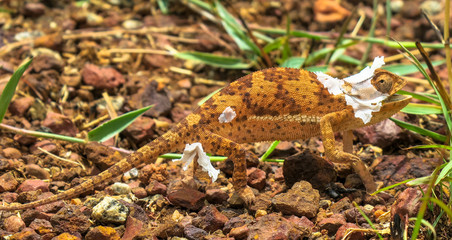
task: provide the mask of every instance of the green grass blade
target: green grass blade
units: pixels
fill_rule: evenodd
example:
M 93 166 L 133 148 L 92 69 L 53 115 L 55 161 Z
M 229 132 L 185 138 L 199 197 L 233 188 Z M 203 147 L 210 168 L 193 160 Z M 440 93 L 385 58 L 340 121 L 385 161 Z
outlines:
M 211 93 L 207 96 L 202 99 L 202 100 L 197 103 L 198 105 L 199 106 L 200 106 L 206 102 L 208 100 L 214 95 L 218 92 L 224 88 L 220 88 L 216 90 Z
M 106 122 L 101 125 L 93 130 L 89 131 L 88 136 L 88 140 L 91 141 L 103 142 L 103 141 L 107 140 L 123 130 L 139 117 L 142 114 L 148 110 L 152 107 L 152 105 L 137 110 L 126 113 L 116 118 Z
M 276 140 L 278 141 L 274 141 L 267 150 L 262 156 L 260 160 L 263 161 L 265 161 L 267 158 L 274 150 L 280 142 L 280 140 Z
M 418 72 L 418 68 L 415 66 L 411 64 L 392 64 L 394 65 L 383 66 L 382 68 L 400 76 L 402 76 L 412 74 Z M 432 64 L 433 66 L 437 66 L 441 65 L 445 63 L 445 60 L 436 60 L 438 61 L 433 61 Z M 427 64 L 423 63 L 421 64 L 422 68 L 427 68 Z
M 392 185 L 382 188 L 371 194 L 371 195 L 375 195 L 381 192 L 386 191 L 393 188 L 398 186 L 404 184 L 413 180 L 416 180 L 414 179 L 408 179 L 403 181 L 402 181 Z
M 355 207 L 360 213 L 364 218 L 370 226 L 372 229 L 377 230 L 373 223 L 372 222 L 369 218 L 362 210 L 355 201 L 354 203 L 353 201 L 353 204 Z M 383 240 L 383 238 L 377 231 L 376 233 L 380 240 Z
M 431 201 L 436 204 L 443 210 L 444 210 L 449 217 L 449 219 L 452 219 L 452 211 L 450 207 L 445 204 L 445 203 L 440 200 L 436 198 L 430 198 L 430 202 Z
M 167 13 L 168 15 L 168 12 L 169 0 L 157 0 L 158 5 L 162 13 L 166 15 Z
M 324 65 L 322 66 L 312 66 L 304 68 L 306 70 L 313 72 L 326 72 L 328 70 L 328 66 Z
M 349 56 L 347 55 L 340 55 L 337 60 L 342 62 L 358 66 L 361 63 L 360 60 L 357 59 Z
M 449 161 L 446 165 L 441 171 L 438 176 L 438 177 L 435 182 L 435 185 L 439 184 L 440 182 L 450 174 L 451 174 L 452 170 L 452 161 Z
M 6 85 L 0 97 L 0 123 L 1 123 L 5 115 L 11 101 L 13 97 L 17 86 L 20 79 L 25 71 L 31 63 L 33 59 L 29 59 L 28 61 L 19 66 L 19 68 L 15 71 Z
M 305 61 L 305 58 L 301 57 L 289 57 L 280 65 L 281 67 L 296 68 L 301 68 L 301 67 Z
M 422 145 L 409 147 L 408 149 L 418 149 L 435 148 L 440 148 L 450 150 L 452 150 L 452 147 L 451 146 L 443 145 L 435 144 L 437 145 Z
M 441 107 L 437 105 L 423 104 L 414 103 L 410 103 L 400 111 L 402 112 L 410 114 L 424 115 L 429 114 L 442 114 L 443 112 Z
M 187 60 L 198 61 L 212 66 L 229 69 L 247 69 L 251 67 L 251 64 L 243 62 L 243 59 L 239 58 L 221 56 L 213 54 L 200 52 L 179 52 L 173 55 L 178 58 Z
M 442 135 L 432 131 L 424 129 L 419 127 L 394 118 L 390 118 L 390 120 L 391 120 L 399 126 L 411 131 L 418 133 L 425 136 L 428 136 L 438 141 L 444 142 L 447 139 L 445 135 Z
M 436 240 L 437 238 L 436 232 L 434 227 L 426 220 L 425 219 L 421 219 L 421 223 L 432 231 L 433 235 L 433 240 Z M 418 219 L 416 218 L 409 218 L 410 221 L 415 221 Z
M 416 99 L 421 100 L 426 102 L 431 103 L 438 105 L 440 105 L 440 102 L 436 99 L 438 98 L 429 97 L 431 96 L 426 94 L 420 93 L 415 93 L 409 92 L 402 90 L 400 90 L 396 93 L 398 94 L 405 95 L 409 95 Z M 433 95 L 433 96 L 437 97 L 434 95 Z

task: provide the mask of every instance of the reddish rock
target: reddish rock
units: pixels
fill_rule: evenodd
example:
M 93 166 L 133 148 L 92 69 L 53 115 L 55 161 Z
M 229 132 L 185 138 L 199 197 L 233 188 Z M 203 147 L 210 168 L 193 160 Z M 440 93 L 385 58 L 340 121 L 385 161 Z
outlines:
M 130 135 L 133 140 L 138 144 L 139 144 L 145 141 L 148 141 L 153 138 L 155 126 L 155 121 L 152 119 L 148 117 L 140 116 L 130 125 L 126 128 L 126 130 Z
M 286 193 L 282 193 L 277 195 L 273 198 L 272 203 L 276 208 L 284 214 L 296 215 L 300 217 L 305 216 L 309 218 L 315 217 L 317 212 L 319 208 L 319 204 L 320 196 L 318 190 L 312 188 L 311 184 L 305 181 L 301 181 L 294 184 L 290 190 Z
M 343 212 L 345 219 L 346 217 L 347 222 L 351 222 L 359 224 L 366 223 L 368 223 L 367 222 L 360 212 L 355 208 L 354 207 L 349 209 L 348 209 Z
M 77 134 L 78 130 L 70 118 L 60 114 L 50 111 L 48 111 L 46 117 L 42 123 L 42 125 L 51 129 L 53 133 L 74 137 Z
M 21 231 L 26 226 L 23 220 L 19 217 L 15 215 L 11 215 L 13 216 L 7 217 L 8 218 L 4 219 L 3 226 L 4 227 L 6 231 L 14 233 Z
M 340 213 L 348 209 L 353 208 L 353 206 L 349 198 L 347 197 L 345 197 L 339 200 L 340 201 L 335 202 L 331 205 L 330 210 L 334 213 Z
M 0 193 L 7 191 L 14 191 L 16 188 L 18 184 L 18 183 L 14 176 L 11 172 L 8 172 L 0 176 Z
M 78 206 L 67 205 L 61 209 L 54 215 L 49 219 L 54 228 L 58 232 L 72 232 L 72 233 L 76 232 L 85 233 L 90 227 L 92 223 L 88 217 L 80 211 L 80 207 Z
M 151 68 L 161 68 L 168 67 L 171 61 L 166 57 L 162 55 L 154 54 L 145 54 L 143 58 L 143 63 L 148 69 Z
M 125 80 L 121 73 L 119 73 L 115 68 L 107 67 L 101 68 L 93 64 L 85 64 L 81 72 L 84 84 L 90 85 L 97 89 L 111 89 L 117 87 L 122 84 L 124 84 Z
M 123 236 L 122 235 L 122 240 L 131 240 L 142 231 L 143 227 L 145 224 L 146 223 L 142 221 L 137 218 L 131 217 L 133 216 L 128 216 L 126 222 L 125 230 Z
M 228 200 L 229 196 L 226 192 L 220 189 L 209 189 L 207 190 L 206 191 L 206 196 L 207 200 L 211 203 L 216 203 L 220 204 Z
M 9 236 L 9 239 L 16 239 L 20 240 L 24 239 L 29 240 L 40 240 L 41 238 L 42 237 L 33 230 L 34 229 L 28 228 L 24 228 L 18 233 L 16 233 L 11 236 Z
M 166 180 L 168 176 L 168 172 L 166 168 L 166 165 L 161 165 L 149 164 L 145 166 L 139 171 L 139 180 L 144 184 L 148 184 L 154 180 L 159 181 L 157 182 L 162 182 Z
M 304 216 L 301 217 L 291 216 L 287 219 L 290 221 L 304 228 L 312 230 L 313 227 L 314 229 L 315 224 L 307 218 Z
M 3 152 L 2 155 L 6 158 L 14 159 L 18 159 L 21 158 L 22 154 L 21 153 L 18 149 L 9 147 L 4 149 L 3 148 Z
M 177 105 L 171 109 L 171 119 L 175 122 L 179 122 L 184 119 L 191 113 L 192 113 L 192 110 L 188 109 L 185 109 Z
M 135 187 L 137 188 L 132 188 L 132 192 L 135 196 L 136 197 L 139 199 L 147 197 L 148 195 L 147 191 L 144 188 L 140 187 Z
M 279 181 L 284 180 L 283 168 L 282 167 L 278 167 L 275 172 L 275 180 Z
M 199 210 L 204 204 L 204 200 L 206 196 L 206 195 L 196 190 L 188 188 L 183 188 L 174 191 L 168 194 L 168 198 L 169 200 L 172 204 L 187 208 L 191 210 Z
M 227 221 L 224 226 L 223 231 L 226 234 L 230 232 L 233 228 L 237 228 L 242 226 L 246 224 L 246 221 L 243 219 L 239 217 L 233 217 Z
M 56 58 L 53 56 L 49 54 L 41 54 L 33 59 L 33 61 L 31 65 L 31 67 L 34 71 L 35 72 L 41 72 L 45 70 L 56 70 L 56 71 L 61 73 L 63 70 L 65 64 L 63 60 Z
M 23 12 L 24 16 L 31 17 L 38 17 L 44 14 L 46 9 L 46 7 L 45 5 L 41 3 L 37 3 L 29 2 L 30 3 L 26 3 L 23 9 Z
M 17 193 L 13 192 L 5 192 L 1 194 L 0 195 L 0 199 L 4 202 L 10 203 L 15 202 L 16 202 L 18 195 Z
M 358 229 L 360 228 L 356 225 L 352 223 L 347 223 L 343 225 L 337 230 L 335 240 L 342 240 L 346 233 L 347 228 L 348 229 L 355 228 L 353 229 Z M 350 234 L 349 234 L 347 238 L 349 240 L 364 240 L 366 239 L 363 233 L 361 232 L 354 232 Z
M 41 190 L 43 192 L 48 192 L 49 190 L 49 183 L 43 181 L 38 179 L 27 179 L 19 185 L 16 192 L 19 193 L 31 191 Z
M 205 231 L 192 225 L 187 225 L 184 229 L 184 233 L 185 237 L 189 239 L 190 240 L 194 240 L 201 239 L 205 238 L 203 237 L 209 234 Z
M 35 177 L 39 179 L 49 179 L 50 177 L 50 173 L 43 168 L 36 164 L 27 164 L 24 169 L 25 169 L 25 173 L 29 176 L 31 176 Z
M 248 239 L 255 239 L 256 236 L 259 239 L 302 239 L 309 236 L 310 230 L 293 223 L 275 213 L 272 213 L 261 217 L 257 219 L 257 222 L 248 226 L 249 230 Z
M 332 163 L 328 161 L 307 149 L 302 152 L 298 154 L 292 156 L 286 159 L 283 166 L 283 172 L 284 178 L 286 185 L 291 186 L 295 183 L 301 180 L 309 181 L 315 189 L 323 189 L 330 183 L 335 181 L 337 174 Z
M 152 82 L 140 88 L 136 94 L 132 95 L 130 102 L 129 102 L 132 107 L 136 109 L 151 105 L 155 105 L 143 114 L 146 116 L 153 117 L 157 117 L 167 115 L 170 113 L 172 106 L 171 102 L 166 91 L 158 89 L 158 84 L 156 81 L 152 81 Z
M 414 217 L 416 216 L 418 211 L 421 204 L 422 192 L 416 188 L 407 188 L 400 194 L 395 202 L 392 206 L 391 209 L 391 213 L 392 217 L 396 214 L 398 214 L 403 220 L 405 216 L 410 217 Z
M 249 230 L 247 226 L 245 225 L 242 226 L 234 228 L 233 227 L 229 233 L 229 236 L 234 238 L 235 239 L 239 240 L 241 239 L 245 239 L 247 238 L 249 234 Z
M 8 108 L 8 109 L 13 115 L 24 116 L 24 115 L 29 108 L 30 108 L 34 101 L 34 98 L 32 97 L 22 97 L 20 98 L 14 99 L 10 104 Z
M 248 185 L 259 190 L 263 190 L 266 184 L 266 174 L 263 170 L 253 167 L 254 168 L 247 169 L 248 183 Z
M 117 233 L 115 229 L 111 227 L 97 226 L 89 231 L 86 235 L 85 238 L 87 240 L 119 240 L 120 238 L 119 234 Z
M 184 79 L 182 79 L 177 82 L 178 86 L 181 88 L 189 89 L 192 85 L 190 79 L 186 78 Z
M 198 227 L 208 232 L 213 232 L 221 228 L 223 228 L 224 224 L 228 221 L 228 218 L 223 214 L 219 212 L 215 206 L 211 205 L 208 205 L 203 207 L 201 211 L 199 212 L 197 217 L 194 218 L 192 222 L 194 226 Z
M 326 230 L 328 231 L 328 235 L 332 236 L 332 235 L 336 234 L 337 230 L 343 225 L 346 224 L 346 221 L 343 215 L 339 214 L 333 214 L 333 215 L 320 221 L 318 224 L 318 227 L 322 230 Z
M 42 205 L 35 208 L 38 211 L 44 213 L 55 213 L 65 205 L 63 201 L 60 200 L 60 201 L 53 202 L 48 204 Z M 37 197 L 37 200 L 45 199 L 50 197 L 54 195 L 54 194 L 50 192 L 46 192 L 41 194 Z
M 149 195 L 153 195 L 157 194 L 166 195 L 167 190 L 167 186 L 155 180 L 154 180 L 148 184 L 145 189 L 146 191 Z
M 40 219 L 36 218 L 29 224 L 29 227 L 33 229 L 37 232 L 42 235 L 47 233 L 51 233 L 53 231 L 53 227 L 50 222 L 44 219 Z
M 399 141 L 403 134 L 399 134 L 402 132 L 402 128 L 396 125 L 392 120 L 387 119 L 375 124 L 367 127 L 356 129 L 354 132 L 359 139 L 363 144 L 369 144 L 383 148 L 393 145 L 397 141 Z
M 46 151 L 54 154 L 58 154 L 58 149 L 57 145 L 49 140 L 42 140 L 38 142 L 36 142 L 32 147 L 31 145 L 30 150 L 33 154 L 37 154 L 44 153 L 38 148 L 40 148 Z

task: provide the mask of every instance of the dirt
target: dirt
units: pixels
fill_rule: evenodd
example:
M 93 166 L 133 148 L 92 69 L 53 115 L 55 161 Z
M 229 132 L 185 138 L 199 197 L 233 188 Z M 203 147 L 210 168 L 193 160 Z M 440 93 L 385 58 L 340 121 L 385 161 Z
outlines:
M 87 132 L 115 114 L 119 115 L 152 104 L 156 105 L 115 138 L 101 144 L 82 144 L 36 138 L 2 129 L 0 133 L 0 198 L 4 205 L 29 202 L 56 194 L 79 184 L 88 177 L 100 173 L 124 156 L 108 146 L 134 150 L 159 136 L 191 112 L 204 97 L 228 83 L 268 64 L 263 60 L 246 70 L 227 69 L 175 58 L 170 53 L 173 49 L 179 51 L 200 51 L 226 56 L 246 57 L 220 24 L 201 14 L 201 10 L 183 1 L 169 1 L 169 14 L 164 14 L 155 1 L 93 1 L 37 1 L 2 1 L 0 15 L 0 93 L 16 68 L 25 58 L 33 56 L 34 60 L 21 80 L 3 123 L 21 129 L 42 131 L 86 138 Z M 399 218 L 414 217 L 419 209 L 422 188 L 399 186 L 373 196 L 366 193 L 359 178 L 347 165 L 335 165 L 321 157 L 324 151 L 319 137 L 307 141 L 282 142 L 270 158 L 287 159 L 287 163 L 264 162 L 248 169 L 249 184 L 257 196 L 254 205 L 248 208 L 232 195 L 231 175 L 232 169 L 229 161 L 213 164 L 222 171 L 217 182 L 212 183 L 201 172 L 183 171 L 180 164 L 161 159 L 154 164 L 143 164 L 75 198 L 23 211 L 19 215 L 14 212 L 1 212 L 0 236 L 6 239 L 341 239 L 349 228 L 358 228 L 362 231 L 353 230 L 348 239 L 377 239 L 376 233 L 358 209 L 365 213 L 385 238 L 389 238 L 391 226 L 393 239 L 404 227 Z M 355 7 L 365 20 L 357 36 L 367 36 L 372 18 L 372 1 L 264 1 L 222 1 L 235 18 L 239 14 L 250 28 L 269 27 L 284 29 L 289 15 L 292 28 L 319 34 L 338 36 L 344 23 Z M 370 166 L 376 180 L 386 186 L 408 179 L 430 175 L 434 168 L 441 163 L 441 155 L 432 151 L 403 149 L 421 143 L 418 137 L 401 130 L 388 120 L 377 125 L 355 131 L 355 151 Z M 412 1 L 403 5 L 403 1 L 391 1 L 393 5 L 390 36 L 401 41 L 438 42 L 436 33 L 421 14 L 421 4 L 430 11 L 431 19 L 442 29 L 443 9 L 437 1 Z M 291 37 L 290 47 L 295 56 L 335 45 L 333 41 L 315 41 L 300 37 Z M 396 117 L 416 124 L 420 122 L 432 130 L 445 132 L 442 119 L 424 119 L 400 113 Z M 438 239 L 452 239 L 450 222 L 443 215 L 437 228 Z M 397 50 L 374 44 L 368 60 L 380 55 L 389 56 L 398 54 Z M 360 43 L 347 49 L 346 55 L 361 59 L 368 43 Z M 330 73 L 342 77 L 355 70 L 346 64 L 336 62 Z M 382 16 L 377 22 L 376 37 L 386 38 L 386 19 Z M 262 155 L 268 147 L 268 142 L 245 145 L 257 154 Z M 411 82 L 404 88 L 408 91 L 427 91 L 426 86 Z M 278 49 L 269 56 L 274 66 L 281 53 Z M 360 17 L 351 18 L 347 32 L 351 32 Z M 115 113 L 108 112 L 105 94 L 109 96 Z M 430 239 L 426 228 L 422 228 L 420 239 Z M 437 69 L 441 77 L 445 79 L 445 69 L 443 65 Z M 442 52 L 431 52 L 431 59 L 438 59 Z M 428 213 L 426 219 L 433 223 L 432 213 Z M 409 222 L 409 234 L 414 223 Z

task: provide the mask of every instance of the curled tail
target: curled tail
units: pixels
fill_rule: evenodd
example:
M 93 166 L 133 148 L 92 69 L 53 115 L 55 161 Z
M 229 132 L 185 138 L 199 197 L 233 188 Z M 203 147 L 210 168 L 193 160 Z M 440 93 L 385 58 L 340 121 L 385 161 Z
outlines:
M 0 211 L 4 211 L 23 210 L 54 202 L 61 200 L 73 198 L 85 192 L 94 188 L 94 186 L 101 184 L 112 178 L 117 176 L 144 162 L 155 162 L 155 161 L 159 155 L 176 150 L 180 145 L 176 139 L 181 135 L 185 129 L 183 121 L 175 127 L 160 137 L 142 147 L 135 152 L 126 157 L 98 175 L 94 176 L 78 185 L 66 191 L 50 197 L 48 198 L 20 205 L 10 206 L 0 206 Z

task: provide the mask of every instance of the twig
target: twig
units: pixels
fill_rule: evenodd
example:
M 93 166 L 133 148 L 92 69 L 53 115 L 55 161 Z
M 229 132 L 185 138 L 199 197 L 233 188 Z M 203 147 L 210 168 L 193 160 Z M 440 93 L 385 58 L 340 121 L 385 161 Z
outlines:
M 56 159 L 69 163 L 76 165 L 77 165 L 81 166 L 83 170 L 87 170 L 85 168 L 81 163 L 67 159 L 63 158 L 51 153 L 46 150 L 41 148 L 42 147 L 38 147 L 39 150 L 43 152 Z

